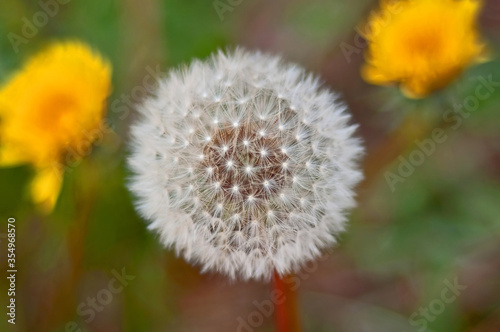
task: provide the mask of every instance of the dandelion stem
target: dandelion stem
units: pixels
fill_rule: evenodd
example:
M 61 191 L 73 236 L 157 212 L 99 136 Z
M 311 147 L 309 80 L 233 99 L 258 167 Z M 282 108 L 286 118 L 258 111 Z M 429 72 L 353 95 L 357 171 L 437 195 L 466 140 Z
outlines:
M 87 159 L 85 166 L 83 180 L 76 183 L 77 191 L 75 199 L 76 201 L 76 220 L 68 230 L 67 236 L 68 254 L 70 258 L 71 266 L 64 275 L 61 271 L 56 271 L 54 278 L 57 282 L 57 287 L 49 295 L 45 305 L 49 308 L 50 315 L 44 315 L 36 322 L 37 330 L 44 331 L 52 330 L 64 319 L 70 316 L 74 312 L 70 309 L 75 307 L 75 298 L 74 291 L 77 287 L 84 272 L 84 263 L 85 245 L 91 218 L 91 214 L 95 206 L 97 194 L 99 189 L 99 183 L 96 165 Z M 57 308 L 62 308 L 62 310 L 57 310 Z
M 291 276 L 280 277 L 275 271 L 274 276 L 274 298 L 276 299 L 275 316 L 276 332 L 300 332 L 301 330 L 298 317 L 297 300 L 297 295 L 296 290 L 292 288 Z
M 388 135 L 388 137 L 371 152 L 370 152 L 365 160 L 364 166 L 365 174 L 365 179 L 362 183 L 360 192 L 363 195 L 374 182 L 380 179 L 380 173 L 392 163 L 396 162 L 399 155 L 401 156 L 418 140 L 424 139 L 430 135 L 433 129 L 442 127 L 442 123 L 432 121 L 428 121 L 417 115 L 412 114 L 406 117 L 401 125 Z

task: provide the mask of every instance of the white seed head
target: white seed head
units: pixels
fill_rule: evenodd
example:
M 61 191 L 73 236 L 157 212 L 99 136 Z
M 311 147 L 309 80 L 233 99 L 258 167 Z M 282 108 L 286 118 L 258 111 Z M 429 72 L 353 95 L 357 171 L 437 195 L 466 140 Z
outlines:
M 346 210 L 354 206 L 353 188 L 362 177 L 358 167 L 358 159 L 363 150 L 359 140 L 353 137 L 355 126 L 349 124 L 350 116 L 335 94 L 321 88 L 317 79 L 295 65 L 282 63 L 281 58 L 238 50 L 230 53 L 218 52 L 205 62 L 195 61 L 185 70 L 172 72 L 160 84 L 156 95 L 146 100 L 140 108 L 141 118 L 132 128 L 132 153 L 128 161 L 134 174 L 129 186 L 137 198 L 136 208 L 150 223 L 149 228 L 158 232 L 164 245 L 174 248 L 189 261 L 200 264 L 204 271 L 219 271 L 233 278 L 270 279 L 274 270 L 282 275 L 296 271 L 306 262 L 319 256 L 323 250 L 336 242 L 337 236 L 344 228 Z

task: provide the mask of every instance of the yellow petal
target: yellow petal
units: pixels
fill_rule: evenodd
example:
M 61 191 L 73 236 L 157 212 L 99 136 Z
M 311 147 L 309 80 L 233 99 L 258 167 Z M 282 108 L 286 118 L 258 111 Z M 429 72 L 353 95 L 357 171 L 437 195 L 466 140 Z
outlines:
M 37 170 L 36 174 L 31 184 L 31 194 L 34 202 L 38 205 L 42 212 L 49 213 L 53 210 L 61 188 L 63 176 L 63 172 L 57 167 L 46 167 Z
M 382 85 L 390 83 L 392 83 L 390 79 L 386 77 L 384 73 L 380 71 L 376 68 L 372 66 L 366 65 L 361 68 L 361 74 L 363 79 L 367 82 L 373 84 Z
M 15 151 L 15 155 L 24 155 L 23 160 L 38 167 L 56 160 L 69 151 L 78 151 L 92 143 L 93 134 L 101 128 L 106 109 L 106 102 L 111 90 L 111 65 L 91 48 L 83 43 L 70 41 L 52 44 L 46 49 L 35 55 L 0 88 L 0 145 Z
M 368 48 L 365 55 L 365 64 L 362 69 L 362 78 L 369 83 L 380 85 L 393 84 L 399 84 L 405 94 L 413 98 L 420 98 L 444 88 L 460 75 L 467 67 L 483 59 L 486 49 L 477 28 L 477 18 L 482 2 L 474 0 L 404 0 L 398 1 L 380 0 L 380 10 L 372 12 L 365 26 L 361 30 L 368 43 Z
M 26 157 L 19 149 L 15 149 L 5 146 L 0 146 L 0 167 L 7 167 L 14 166 L 25 163 L 26 161 Z

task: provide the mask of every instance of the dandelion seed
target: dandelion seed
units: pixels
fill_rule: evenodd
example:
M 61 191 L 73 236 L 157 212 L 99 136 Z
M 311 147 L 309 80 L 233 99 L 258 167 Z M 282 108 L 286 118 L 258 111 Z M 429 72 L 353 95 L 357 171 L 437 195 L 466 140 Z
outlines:
M 275 269 L 280 275 L 292 272 L 336 242 L 336 237 L 346 221 L 345 211 L 354 206 L 352 189 L 362 177 L 356 162 L 362 150 L 359 140 L 351 136 L 353 129 L 346 121 L 349 116 L 334 94 L 320 90 L 317 81 L 296 66 L 282 63 L 275 57 L 238 50 L 228 54 L 220 52 L 204 63 L 191 66 L 187 71 L 174 71 L 154 96 L 141 107 L 142 117 L 133 127 L 133 152 L 128 162 L 135 174 L 129 187 L 138 198 L 136 207 L 150 223 L 150 228 L 158 232 L 165 246 L 173 247 L 189 261 L 201 263 L 203 270 L 219 271 L 231 277 L 238 276 L 244 279 L 269 279 Z M 183 100 L 190 100 L 187 110 L 196 109 L 203 110 L 195 126 L 195 131 L 209 134 L 212 140 L 194 140 L 186 150 L 157 139 L 154 128 L 164 128 L 167 134 L 188 137 L 187 125 L 189 120 L 176 115 L 185 111 L 177 107 Z M 142 151 L 151 149 L 163 155 L 178 157 L 178 164 L 147 157 Z M 224 91 L 219 101 L 214 104 L 215 95 L 201 100 L 197 92 L 204 91 Z M 184 190 L 182 195 L 164 195 L 165 191 L 177 185 L 183 188 L 194 187 L 191 191 Z M 304 125 L 305 109 L 317 111 Z M 296 143 L 297 126 L 300 122 L 301 145 Z M 268 80 L 259 75 L 257 82 L 253 73 L 266 73 Z M 200 202 L 194 207 L 189 203 L 196 196 Z M 179 95 L 178 81 L 186 86 Z M 230 77 L 233 83 L 228 87 L 222 85 Z M 243 106 L 234 106 L 246 96 Z M 220 126 L 211 125 L 216 116 Z M 321 195 L 314 188 L 316 183 L 321 189 Z M 325 170 L 321 173 L 311 171 L 317 168 Z M 170 112 L 172 117 L 163 116 L 163 112 Z M 184 172 L 191 166 L 193 173 Z M 307 170 L 306 163 L 310 164 L 311 170 Z M 300 220 L 315 220 L 308 223 Z M 290 232 L 299 228 L 301 232 Z M 151 107 L 156 104 L 164 107 Z

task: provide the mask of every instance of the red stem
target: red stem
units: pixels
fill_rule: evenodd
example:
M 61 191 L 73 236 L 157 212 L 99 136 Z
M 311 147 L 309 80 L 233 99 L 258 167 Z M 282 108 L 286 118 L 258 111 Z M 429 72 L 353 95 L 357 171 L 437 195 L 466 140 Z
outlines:
M 300 332 L 301 330 L 298 317 L 297 300 L 297 295 L 296 290 L 291 287 L 294 284 L 290 276 L 280 277 L 275 271 L 274 276 L 274 291 L 275 295 L 272 297 L 277 298 L 275 310 L 275 316 L 276 332 Z

